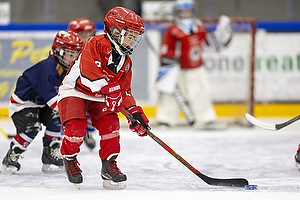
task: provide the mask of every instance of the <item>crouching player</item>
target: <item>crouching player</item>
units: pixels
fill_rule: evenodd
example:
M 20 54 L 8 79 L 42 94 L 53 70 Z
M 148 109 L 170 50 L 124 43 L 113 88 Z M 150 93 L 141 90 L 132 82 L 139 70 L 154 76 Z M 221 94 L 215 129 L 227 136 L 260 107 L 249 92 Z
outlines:
M 2 162 L 1 172 L 5 173 L 12 174 L 19 170 L 21 166 L 18 161 L 22 153 L 25 152 L 28 146 L 42 129 L 42 124 L 46 127 L 43 139 L 43 151 L 41 159 L 43 164 L 42 170 L 46 172 L 61 171 L 63 168 L 63 160 L 59 150 L 62 131 L 62 127 L 57 109 L 57 100 L 58 88 L 72 61 L 76 58 L 83 46 L 83 42 L 77 33 L 69 31 L 59 31 L 56 35 L 53 42 L 52 49 L 53 54 L 23 72 L 23 74 L 17 79 L 16 88 L 10 99 L 9 106 L 9 113 L 16 128 L 17 133 L 10 143 L 10 147 Z
M 61 150 L 64 160 L 65 167 L 68 180 L 76 185 L 83 182 L 82 172 L 77 159 L 86 131 L 87 119 L 86 111 L 90 117 L 92 124 L 99 132 L 100 138 L 100 145 L 99 156 L 102 162 L 101 176 L 103 180 L 103 187 L 110 189 L 124 189 L 127 176 L 117 167 L 116 160 L 120 150 L 120 137 L 119 133 L 120 125 L 119 119 L 117 114 L 122 107 L 135 117 L 143 126 L 137 123 L 133 123 L 129 122 L 130 129 L 142 136 L 147 131 L 144 127 L 148 126 L 148 120 L 140 106 L 137 106 L 134 98 L 131 93 L 132 62 L 129 56 L 138 48 L 141 43 L 144 32 L 144 25 L 142 19 L 132 11 L 122 7 L 115 7 L 108 12 L 104 20 L 105 25 L 104 30 L 105 34 L 98 35 L 91 38 L 86 42 L 79 56 L 74 62 L 67 73 L 59 89 L 59 98 L 58 107 L 62 123 L 65 127 Z

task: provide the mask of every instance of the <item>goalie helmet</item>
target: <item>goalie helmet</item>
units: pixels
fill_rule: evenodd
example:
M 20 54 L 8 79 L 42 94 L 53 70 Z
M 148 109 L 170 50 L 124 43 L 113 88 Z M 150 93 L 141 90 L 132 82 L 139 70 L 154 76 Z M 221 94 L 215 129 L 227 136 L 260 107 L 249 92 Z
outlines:
M 54 39 L 52 47 L 53 54 L 65 71 L 66 70 L 68 69 L 71 63 L 78 55 L 83 46 L 83 44 L 82 40 L 78 34 L 72 31 L 66 31 L 62 30 L 57 33 Z
M 144 32 L 144 24 L 140 16 L 130 10 L 123 7 L 115 7 L 109 11 L 105 17 L 104 22 L 105 25 L 104 32 L 106 32 L 109 38 L 113 45 L 113 48 L 121 55 L 130 55 L 140 46 Z
M 87 39 L 91 37 L 96 35 L 96 26 L 93 22 L 88 19 L 84 18 L 77 18 L 79 19 L 75 19 L 69 22 L 68 26 L 68 30 L 74 31 L 74 32 L 78 33 L 81 38 L 82 38 L 84 44 L 87 40 Z
M 190 31 L 194 22 L 196 16 L 194 1 L 192 0 L 176 0 L 174 4 L 174 8 L 173 12 L 176 23 L 183 29 L 187 31 Z

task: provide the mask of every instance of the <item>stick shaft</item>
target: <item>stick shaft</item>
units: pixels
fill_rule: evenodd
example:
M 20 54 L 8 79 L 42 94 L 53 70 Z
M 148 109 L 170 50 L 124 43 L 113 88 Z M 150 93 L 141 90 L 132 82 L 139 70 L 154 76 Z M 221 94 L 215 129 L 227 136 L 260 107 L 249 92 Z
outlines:
M 181 109 L 183 112 L 190 125 L 193 125 L 195 122 L 195 117 L 189 106 L 187 101 L 182 94 L 178 87 L 175 90 L 173 95 L 178 105 Z
M 182 157 L 178 154 L 169 146 L 160 139 L 153 133 L 150 131 L 150 127 L 147 127 L 147 134 L 162 147 L 186 167 L 200 178 L 205 182 L 210 185 L 221 186 L 241 187 L 243 187 L 249 184 L 247 180 L 242 178 L 224 179 L 211 178 L 203 174 L 195 168 Z M 122 107 L 121 112 L 121 113 L 127 117 L 127 118 L 133 122 L 134 122 L 138 121 Z
M 1 126 L 0 127 L 0 132 L 7 138 L 8 138 L 8 134 L 3 130 Z
M 300 119 L 300 115 L 297 116 L 285 122 L 280 124 L 276 124 L 276 129 L 278 130 L 287 126 L 299 120 Z

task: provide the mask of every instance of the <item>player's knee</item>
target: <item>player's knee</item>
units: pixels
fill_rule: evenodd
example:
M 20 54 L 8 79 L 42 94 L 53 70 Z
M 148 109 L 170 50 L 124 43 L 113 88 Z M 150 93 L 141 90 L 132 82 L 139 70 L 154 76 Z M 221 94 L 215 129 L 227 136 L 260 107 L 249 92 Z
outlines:
M 119 137 L 119 132 L 120 126 L 119 119 L 117 115 L 105 115 L 96 123 L 96 127 L 98 131 L 99 129 L 99 135 L 101 136 L 101 140 L 106 140 L 114 138 Z
M 66 124 L 65 122 L 64 135 L 65 135 L 69 137 L 84 137 L 86 133 L 86 128 L 87 124 L 86 120 L 82 119 L 71 119 L 73 120 L 69 120 Z
M 26 133 L 37 132 L 42 130 L 42 126 L 40 122 L 37 122 L 33 123 L 27 123 L 25 129 L 24 133 L 25 132 Z
M 62 130 L 62 125 L 59 117 L 56 117 L 51 119 L 47 122 L 46 126 L 46 130 L 54 132 L 61 132 Z
M 118 116 L 113 114 L 111 115 L 106 115 L 101 118 L 96 124 L 96 127 L 99 131 L 100 135 L 111 133 L 119 130 L 120 129 L 120 125 Z

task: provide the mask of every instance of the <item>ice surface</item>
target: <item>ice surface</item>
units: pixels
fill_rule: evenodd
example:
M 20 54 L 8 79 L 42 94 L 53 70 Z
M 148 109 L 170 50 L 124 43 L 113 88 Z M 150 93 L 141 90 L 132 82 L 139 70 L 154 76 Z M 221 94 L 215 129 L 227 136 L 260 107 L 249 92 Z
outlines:
M 121 128 L 121 153 L 118 159 L 118 166 L 128 176 L 127 189 L 120 191 L 111 191 L 103 189 L 100 174 L 100 162 L 97 149 L 90 151 L 86 146 L 82 146 L 78 159 L 83 172 L 84 180 L 80 190 L 68 182 L 65 173 L 55 174 L 49 174 L 41 171 L 42 137 L 42 132 L 37 137 L 23 154 L 24 158 L 20 160 L 21 168 L 15 175 L 4 175 L 0 173 L 0 199 L 20 199 L 24 200 L 41 199 L 105 199 L 132 200 L 137 199 L 141 200 L 154 199 L 217 199 L 239 199 L 262 199 L 266 200 L 283 199 L 291 200 L 300 198 L 300 172 L 295 168 L 294 155 L 300 142 L 300 123 L 298 122 L 278 131 L 269 131 L 257 128 L 232 127 L 224 131 L 197 131 L 188 127 L 181 127 L 169 129 L 162 129 L 158 127 L 152 127 L 152 132 L 172 148 L 199 171 L 208 176 L 218 178 L 246 178 L 250 184 L 258 185 L 258 190 L 246 190 L 242 188 L 218 187 L 208 185 L 189 170 L 149 137 L 140 137 L 129 131 L 126 125 Z M 6 139 L 0 132 L 0 162 L 8 150 L 10 139 Z M 10 121 L 0 120 L 0 125 L 6 132 L 13 133 L 14 129 Z M 283 122 L 275 119 L 270 122 Z M 94 136 L 99 142 L 99 136 Z

